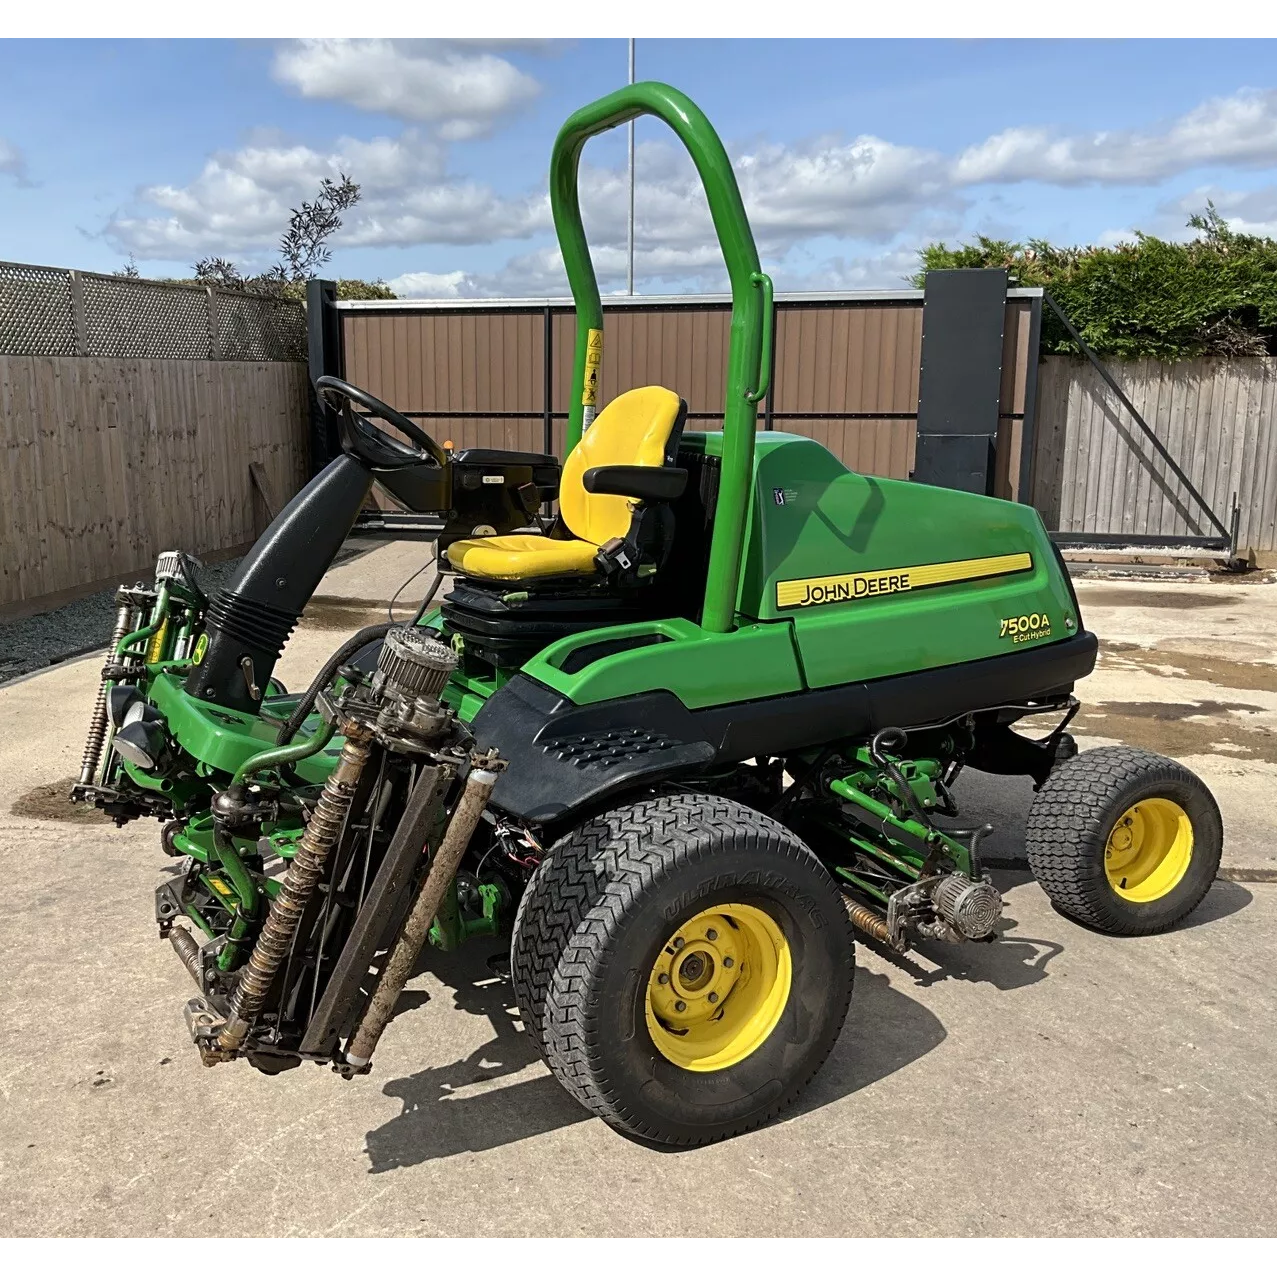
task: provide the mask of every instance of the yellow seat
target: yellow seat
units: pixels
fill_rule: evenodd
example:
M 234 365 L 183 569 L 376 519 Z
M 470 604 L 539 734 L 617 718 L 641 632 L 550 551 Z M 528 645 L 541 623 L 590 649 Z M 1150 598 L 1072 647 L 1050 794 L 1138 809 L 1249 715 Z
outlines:
M 564 539 L 533 534 L 519 534 L 458 540 L 446 550 L 452 568 L 469 576 L 510 581 L 562 575 L 595 573 L 595 553 L 609 540 L 628 536 L 635 503 L 628 497 L 586 492 L 582 477 L 590 468 L 615 465 L 661 467 L 682 407 L 679 396 L 659 385 L 631 389 L 610 402 L 600 413 L 564 463 L 559 490 L 560 522 L 572 536 Z
M 515 534 L 485 538 L 473 538 L 454 542 L 447 551 L 452 566 L 464 574 L 503 580 L 511 580 L 594 571 L 594 557 L 598 548 L 582 539 L 559 540 L 537 534 Z

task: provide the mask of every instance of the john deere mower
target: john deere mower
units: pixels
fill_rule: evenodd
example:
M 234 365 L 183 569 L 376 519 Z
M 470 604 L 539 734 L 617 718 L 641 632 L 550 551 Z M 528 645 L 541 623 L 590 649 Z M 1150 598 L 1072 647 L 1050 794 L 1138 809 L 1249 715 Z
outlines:
M 1078 750 L 1066 730 L 1097 652 L 1064 567 L 1034 509 L 981 496 L 853 473 L 811 438 L 755 429 L 771 366 L 772 300 L 728 158 L 710 123 L 688 98 L 662 83 L 638 83 L 578 111 L 559 132 L 550 167 L 551 204 L 578 316 L 566 457 L 442 448 L 414 421 L 355 386 L 326 376 L 315 387 L 339 418 L 343 451 L 286 506 L 217 597 L 206 599 L 188 555 L 161 554 L 153 585 L 124 589 L 75 795 L 123 821 L 154 815 L 176 869 L 156 890 L 155 919 L 198 988 L 185 1007 L 191 1037 L 208 1066 L 241 1058 L 271 1074 L 314 1060 L 351 1079 L 367 1073 L 378 1041 L 425 946 L 451 950 L 473 936 L 510 936 L 510 972 L 523 1024 L 555 1078 L 618 1131 L 661 1145 L 694 1146 L 752 1128 L 788 1105 L 821 1066 L 842 1029 L 853 987 L 853 926 L 886 951 L 996 940 L 1003 900 L 980 861 L 985 828 L 958 828 L 953 784 L 965 767 L 1034 780 L 1025 851 L 1033 874 L 1059 910 L 1083 925 L 1123 937 L 1165 930 L 1200 903 L 1218 868 L 1223 829 L 1210 791 L 1180 764 L 1134 748 Z M 677 388 L 635 387 L 598 409 L 604 319 L 578 207 L 577 166 L 586 139 L 645 113 L 666 121 L 687 148 L 703 182 L 732 287 L 731 342 L 722 430 L 690 431 Z M 302 612 L 376 481 L 412 510 L 439 512 L 451 590 L 412 624 L 371 626 L 339 646 L 303 693 L 287 693 L 272 672 Z

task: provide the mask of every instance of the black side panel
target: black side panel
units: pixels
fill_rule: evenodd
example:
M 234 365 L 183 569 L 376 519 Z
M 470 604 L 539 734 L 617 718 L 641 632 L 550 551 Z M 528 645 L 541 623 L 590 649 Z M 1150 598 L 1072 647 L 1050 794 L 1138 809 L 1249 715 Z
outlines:
M 998 427 L 1007 279 L 1006 270 L 935 270 L 926 274 L 922 336 L 916 462 L 912 478 L 920 482 L 983 494 L 991 494 L 993 446 Z
M 491 583 L 462 578 L 442 604 L 442 615 L 450 632 L 463 636 L 467 649 L 500 669 L 518 669 L 549 644 L 567 636 L 604 627 L 649 619 L 657 611 L 662 600 L 653 587 L 611 592 L 596 587 L 590 577 L 584 589 L 577 578 L 543 579 L 522 590 L 509 583 Z M 562 592 L 553 593 L 556 583 Z
M 1066 693 L 1095 666 L 1096 636 L 1085 632 L 1060 642 L 934 670 L 697 711 L 688 710 L 671 692 L 661 691 L 578 707 L 559 693 L 520 674 L 491 697 L 471 724 L 481 749 L 495 745 L 511 763 L 494 790 L 493 806 L 529 823 L 555 823 L 617 791 L 704 768 L 708 763 L 730 763 L 757 756 L 778 756 L 848 738 L 863 737 L 885 726 L 918 728 L 1005 703 L 1042 699 Z
M 529 824 L 552 824 L 601 799 L 608 793 L 697 769 L 714 759 L 714 749 L 701 735 L 692 713 L 670 692 L 656 692 L 580 707 L 543 685 L 519 674 L 492 695 L 471 724 L 480 750 L 495 745 L 510 764 L 494 790 L 492 805 Z
M 208 609 L 206 628 L 208 646 L 201 663 L 194 667 L 184 686 L 188 693 L 243 712 L 257 713 L 261 702 L 251 697 L 242 659 L 252 660 L 253 680 L 264 691 L 284 645 L 297 620 L 345 540 L 369 490 L 372 476 L 354 459 L 344 455 L 331 462 L 293 498 L 268 527 Z
M 556 482 L 559 470 L 558 458 L 550 454 L 473 447 L 456 451 L 453 455 L 453 463 L 462 466 L 487 467 L 519 466 L 535 468 L 543 472 L 536 477 L 538 482 Z

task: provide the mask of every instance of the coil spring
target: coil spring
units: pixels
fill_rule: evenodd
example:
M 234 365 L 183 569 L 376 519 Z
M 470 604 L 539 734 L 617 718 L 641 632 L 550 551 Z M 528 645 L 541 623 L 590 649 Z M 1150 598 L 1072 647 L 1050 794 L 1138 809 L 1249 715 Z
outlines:
M 226 1052 L 238 1049 L 263 1005 L 277 973 L 293 943 L 305 908 L 322 874 L 329 854 L 339 839 L 351 807 L 358 781 L 371 752 L 366 729 L 357 730 L 355 724 L 347 724 L 346 740 L 338 764 L 327 781 L 253 949 L 231 999 L 227 1023 L 219 1035 L 218 1046 Z
M 116 660 L 116 651 L 121 640 L 131 631 L 135 610 L 131 605 L 125 604 L 119 607 L 103 673 L 100 679 L 82 759 L 80 784 L 91 784 L 97 775 L 107 728 L 107 715 L 108 671 L 114 667 Z
M 858 903 L 844 897 L 844 904 L 850 919 L 855 927 L 878 940 L 885 943 L 890 943 L 890 935 L 885 921 L 874 911 Z

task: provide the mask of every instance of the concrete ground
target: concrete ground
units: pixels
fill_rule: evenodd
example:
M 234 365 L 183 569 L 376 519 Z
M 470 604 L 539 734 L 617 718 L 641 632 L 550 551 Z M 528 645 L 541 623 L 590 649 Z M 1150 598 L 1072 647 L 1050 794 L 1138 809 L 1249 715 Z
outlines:
M 1087 582 L 1078 585 L 1086 622 L 1105 642 L 1099 670 L 1080 687 L 1085 745 L 1120 739 L 1177 755 L 1207 778 L 1225 811 L 1227 872 L 1184 925 L 1164 937 L 1114 941 L 1058 916 L 1016 861 L 1028 792 L 1005 778 L 963 777 L 964 815 L 1001 822 L 996 877 L 1007 896 L 1007 931 L 1000 943 L 892 957 L 861 944 L 852 1014 L 833 1055 L 794 1111 L 765 1130 L 701 1151 L 661 1155 L 623 1140 L 577 1106 L 551 1079 L 522 1033 L 509 988 L 486 964 L 493 948 L 432 956 L 405 996 L 370 1077 L 349 1082 L 309 1065 L 272 1079 L 237 1064 L 204 1070 L 181 1024 L 188 980 L 152 927 L 152 886 L 165 865 L 151 822 L 115 828 L 60 801 L 77 765 L 99 660 L 83 658 L 0 688 L 0 1041 L 0 1231 L 16 1234 L 1208 1234 L 1271 1234 L 1277 1227 L 1277 1140 L 1271 1028 L 1277 1008 L 1277 887 L 1275 883 L 1270 786 L 1277 764 L 1277 587 Z M 384 602 L 425 556 L 422 546 L 394 545 L 334 568 L 280 665 L 281 677 L 299 687 L 344 634 L 384 614 Z

